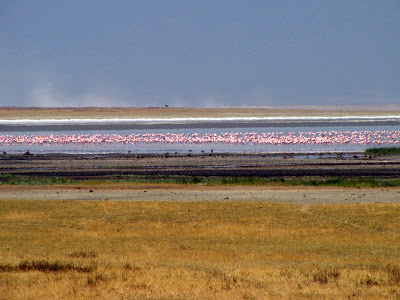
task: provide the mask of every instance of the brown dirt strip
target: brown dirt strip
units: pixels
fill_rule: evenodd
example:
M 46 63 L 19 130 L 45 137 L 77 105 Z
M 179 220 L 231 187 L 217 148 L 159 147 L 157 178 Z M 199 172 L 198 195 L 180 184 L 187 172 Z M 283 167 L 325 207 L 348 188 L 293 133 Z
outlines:
M 237 186 L 215 186 L 193 185 L 159 184 L 106 184 L 102 185 L 62 185 L 40 186 L 0 186 L 0 199 L 39 200 L 60 200 L 64 201 L 77 200 L 101 200 L 124 201 L 245 201 L 276 202 L 305 205 L 316 204 L 343 204 L 358 203 L 362 204 L 375 203 L 397 203 L 400 198 L 400 188 L 387 188 L 383 189 L 373 188 L 339 188 L 331 187 L 327 188 L 291 187 Z

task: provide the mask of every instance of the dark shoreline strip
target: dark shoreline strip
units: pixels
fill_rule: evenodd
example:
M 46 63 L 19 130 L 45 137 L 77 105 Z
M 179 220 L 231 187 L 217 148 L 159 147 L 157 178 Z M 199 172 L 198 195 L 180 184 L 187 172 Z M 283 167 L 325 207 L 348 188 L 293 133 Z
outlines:
M 362 177 L 367 176 L 374 177 L 394 177 L 398 178 L 400 174 L 399 168 L 390 168 L 358 169 L 337 167 L 339 168 L 323 168 L 319 169 L 297 168 L 286 168 L 264 169 L 257 168 L 241 169 L 220 169 L 206 170 L 208 169 L 182 170 L 173 169 L 171 170 L 135 170 L 125 171 L 121 170 L 111 171 L 68 171 L 42 171 L 12 172 L 13 175 L 35 176 L 42 177 L 64 177 L 75 179 L 91 179 L 117 175 L 122 176 L 130 176 L 134 175 L 145 176 L 177 176 L 181 175 L 188 176 L 198 176 L 209 177 L 213 176 L 224 177 L 293 177 L 316 176 L 329 177 L 337 176 L 352 177 Z

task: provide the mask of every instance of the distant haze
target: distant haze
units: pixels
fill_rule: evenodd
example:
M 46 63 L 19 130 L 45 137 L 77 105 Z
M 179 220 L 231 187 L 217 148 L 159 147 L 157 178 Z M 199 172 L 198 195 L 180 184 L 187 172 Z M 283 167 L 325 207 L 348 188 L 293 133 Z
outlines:
M 77 107 L 81 106 L 130 107 L 168 106 L 172 107 L 283 106 L 302 106 L 373 105 L 379 111 L 379 105 L 400 105 L 400 0 L 278 1 L 256 0 L 186 1 L 182 0 L 114 1 L 75 0 L 65 1 L 43 0 L 1 1 L 0 6 L 0 106 Z

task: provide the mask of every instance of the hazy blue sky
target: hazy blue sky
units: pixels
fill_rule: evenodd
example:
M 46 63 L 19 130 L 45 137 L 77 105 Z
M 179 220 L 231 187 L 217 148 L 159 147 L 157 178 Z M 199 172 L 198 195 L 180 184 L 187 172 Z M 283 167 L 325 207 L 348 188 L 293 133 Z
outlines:
M 70 0 L 66 1 L 44 0 L 17 1 L 5 0 L 0 2 L 0 106 L 164 106 L 248 106 L 338 104 L 400 104 L 400 0 L 267 1 L 181 0 L 135 1 Z

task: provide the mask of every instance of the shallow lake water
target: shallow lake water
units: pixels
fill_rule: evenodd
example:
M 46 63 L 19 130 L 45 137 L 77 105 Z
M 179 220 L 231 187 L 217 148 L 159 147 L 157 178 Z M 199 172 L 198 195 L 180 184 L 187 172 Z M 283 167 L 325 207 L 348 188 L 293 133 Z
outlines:
M 78 154 L 87 153 L 147 153 L 151 154 L 176 153 L 182 154 L 188 152 L 196 154 L 215 152 L 216 153 L 322 153 L 339 152 L 344 153 L 361 152 L 370 147 L 387 147 L 400 145 L 400 120 L 386 120 L 386 122 L 360 122 L 356 120 L 349 120 L 337 122 L 322 120 L 314 120 L 310 123 L 299 119 L 281 120 L 277 123 L 265 122 L 244 122 L 236 123 L 222 120 L 193 123 L 183 121 L 172 123 L 164 122 L 159 124 L 152 122 L 127 125 L 123 123 L 97 121 L 93 123 L 78 124 L 80 123 L 62 124 L 47 122 L 42 124 L 39 120 L 32 124 L 7 124 L 0 127 L 0 151 L 10 153 L 23 153 L 28 150 L 32 153 L 74 153 Z M 96 137 L 95 142 L 59 142 L 60 136 L 67 137 L 68 141 L 73 141 L 79 134 L 91 138 Z M 346 138 L 350 139 L 346 143 L 336 141 Z M 175 138 L 183 136 L 188 139 L 183 141 Z M 122 137 L 113 141 L 110 136 Z M 121 142 L 121 139 L 128 137 L 128 142 Z M 325 142 L 321 142 L 321 138 L 330 138 Z M 40 138 L 43 142 L 33 142 Z M 215 135 L 215 141 L 209 138 Z M 366 136 L 367 140 L 363 141 Z

